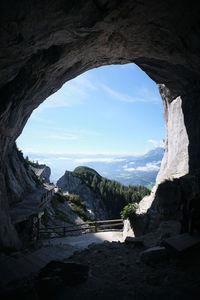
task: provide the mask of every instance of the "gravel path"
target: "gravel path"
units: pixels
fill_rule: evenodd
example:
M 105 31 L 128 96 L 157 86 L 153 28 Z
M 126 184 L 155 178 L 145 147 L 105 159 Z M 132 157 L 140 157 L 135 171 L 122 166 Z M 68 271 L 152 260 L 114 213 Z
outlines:
M 103 243 L 105 240 L 110 242 L 115 241 L 122 241 L 122 232 L 114 232 L 104 232 L 83 234 L 79 236 L 71 236 L 63 238 L 59 238 L 51 239 L 40 241 L 40 247 L 36 250 L 12 253 L 11 255 L 0 254 L 0 291 L 4 289 L 6 285 L 11 285 L 15 282 L 23 279 L 28 276 L 32 276 L 35 274 L 49 262 L 53 260 L 62 260 L 67 258 L 71 256 L 74 252 L 82 250 L 88 247 L 89 244 L 96 243 L 96 244 Z
M 79 249 L 83 249 L 87 247 L 91 244 L 93 243 L 98 244 L 103 242 L 106 241 L 112 242 L 113 241 L 118 241 L 122 242 L 123 240 L 123 233 L 120 231 L 108 231 L 106 232 L 88 233 L 77 236 L 70 236 L 63 238 L 57 238 L 45 240 L 42 243 L 45 247 L 46 245 L 51 246 L 49 245 L 54 246 L 58 245 L 60 246 L 64 246 L 68 245 L 75 246 Z

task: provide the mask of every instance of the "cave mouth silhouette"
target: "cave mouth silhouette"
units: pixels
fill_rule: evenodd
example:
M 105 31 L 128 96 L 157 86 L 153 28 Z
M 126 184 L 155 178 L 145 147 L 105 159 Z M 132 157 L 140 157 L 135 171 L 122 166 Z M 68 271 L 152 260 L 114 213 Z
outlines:
M 56 91 L 67 81 L 90 69 L 111 64 L 122 64 L 134 62 L 152 78 L 158 85 L 164 104 L 166 126 L 167 130 L 165 154 L 160 173 L 160 181 L 175 175 L 180 177 L 189 173 L 193 194 L 199 191 L 198 179 L 200 167 L 199 152 L 200 137 L 199 132 L 199 94 L 200 80 L 199 21 L 200 9 L 198 4 L 178 1 L 173 3 L 169 0 L 158 3 L 154 0 L 146 2 L 128 0 L 123 2 L 115 0 L 109 1 L 104 0 L 67 2 L 62 0 L 52 1 L 47 5 L 46 1 L 34 3 L 23 0 L 1 2 L 0 18 L 2 23 L 1 37 L 2 46 L 0 50 L 1 63 L 0 86 L 2 99 L 0 111 L 0 201 L 1 209 L 0 244 L 4 247 L 14 247 L 19 243 L 9 215 L 10 184 L 15 177 L 8 179 L 9 170 L 13 169 L 15 157 L 14 146 L 15 141 L 22 131 L 33 110 L 49 96 Z M 155 206 L 158 213 L 163 211 L 158 198 Z M 21 183 L 21 192 L 26 188 Z

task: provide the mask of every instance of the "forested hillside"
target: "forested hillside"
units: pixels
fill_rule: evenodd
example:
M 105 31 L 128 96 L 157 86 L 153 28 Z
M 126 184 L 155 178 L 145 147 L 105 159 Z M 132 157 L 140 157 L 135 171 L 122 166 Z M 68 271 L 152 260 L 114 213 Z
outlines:
M 149 189 L 143 186 L 136 186 L 128 185 L 130 186 L 125 186 L 118 182 L 114 180 L 110 180 L 106 178 L 101 176 L 94 170 L 90 168 L 86 167 L 77 167 L 72 173 L 73 176 L 78 178 L 97 194 L 100 196 L 107 210 L 108 214 L 110 218 L 120 218 L 120 213 L 126 204 L 135 202 L 138 203 L 144 196 L 150 193 Z

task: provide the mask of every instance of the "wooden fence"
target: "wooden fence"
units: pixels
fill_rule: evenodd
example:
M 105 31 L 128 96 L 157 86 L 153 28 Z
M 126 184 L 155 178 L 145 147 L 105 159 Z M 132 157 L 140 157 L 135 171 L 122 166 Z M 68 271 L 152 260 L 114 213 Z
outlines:
M 64 226 L 60 226 L 50 227 L 40 228 L 39 232 L 38 233 L 38 239 L 42 237 L 43 238 L 47 238 L 52 237 L 52 234 L 57 236 L 54 237 L 65 237 L 66 235 L 70 235 L 70 233 L 75 233 L 75 232 L 79 233 L 79 234 L 92 232 L 107 231 L 113 230 L 113 228 L 119 230 L 123 228 L 123 220 L 121 219 L 117 219 L 113 220 L 108 220 L 92 221 L 76 225 Z

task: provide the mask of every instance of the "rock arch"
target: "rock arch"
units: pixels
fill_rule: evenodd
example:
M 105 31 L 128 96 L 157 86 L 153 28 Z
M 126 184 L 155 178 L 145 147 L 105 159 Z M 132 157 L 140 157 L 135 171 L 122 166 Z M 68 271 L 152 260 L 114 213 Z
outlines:
M 0 244 L 6 247 L 16 246 L 18 242 L 17 236 L 12 226 L 8 212 L 9 192 L 9 180 L 6 176 L 6 170 L 11 167 L 14 143 L 21 132 L 32 111 L 48 96 L 60 88 L 63 83 L 89 69 L 108 64 L 122 64 L 130 62 L 134 62 L 148 74 L 158 85 L 164 104 L 167 136 L 165 153 L 158 179 L 158 183 L 168 178 L 185 176 L 193 194 L 199 189 L 198 178 L 200 166 L 199 153 L 200 138 L 199 115 L 200 107 L 199 100 L 200 78 L 200 10 L 197 4 L 185 1 L 158 1 L 154 0 L 146 1 L 91 0 L 69 1 L 62 0 L 36 1 L 20 1 L 9 0 L 0 2 L 0 33 L 1 37 L 0 58 L 1 71 L 0 78 L 1 103 L 0 110 L 0 214 Z M 152 208 L 157 211 L 160 203 L 158 196 Z

